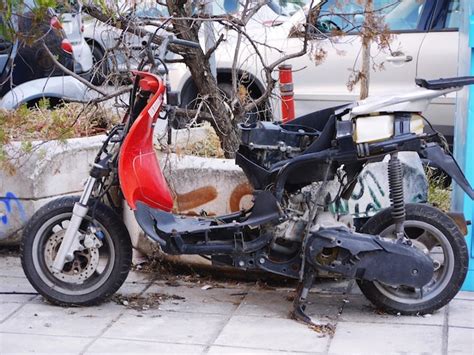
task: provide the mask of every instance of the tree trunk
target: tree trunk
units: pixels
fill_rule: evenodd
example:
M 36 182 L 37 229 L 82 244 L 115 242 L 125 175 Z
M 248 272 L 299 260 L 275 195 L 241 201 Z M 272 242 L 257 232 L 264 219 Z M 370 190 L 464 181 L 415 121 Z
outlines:
M 364 10 L 365 14 L 364 23 L 362 31 L 362 64 L 360 74 L 360 99 L 366 99 L 369 95 L 370 71 L 370 54 L 372 39 L 372 34 L 371 27 L 373 24 L 373 0 L 366 0 L 365 8 Z
M 200 49 L 185 49 L 182 54 L 184 61 L 191 73 L 191 75 L 200 95 L 207 98 L 206 103 L 208 110 L 213 118 L 209 120 L 219 138 L 226 157 L 230 158 L 234 156 L 240 142 L 238 131 L 224 103 L 224 98 L 217 85 L 217 80 L 212 76 L 209 62 L 205 57 L 205 53 Z M 178 38 L 195 42 L 199 42 L 199 28 L 198 19 L 194 20 L 182 19 L 191 17 L 191 14 L 186 7 L 186 1 L 167 0 L 168 12 L 173 15 L 172 21 L 175 34 Z

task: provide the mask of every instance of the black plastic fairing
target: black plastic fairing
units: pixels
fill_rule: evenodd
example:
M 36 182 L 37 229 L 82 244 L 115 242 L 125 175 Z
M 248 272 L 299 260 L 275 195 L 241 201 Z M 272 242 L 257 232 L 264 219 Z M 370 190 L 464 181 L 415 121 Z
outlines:
M 415 79 L 415 83 L 419 86 L 431 90 L 440 90 L 452 88 L 456 87 L 460 87 L 474 84 L 474 76 L 466 76 L 462 77 L 455 77 L 442 79 L 430 80 L 423 79 L 419 78 Z
M 281 125 L 284 127 L 290 125 L 298 125 L 307 126 L 317 130 L 322 131 L 326 125 L 326 124 L 331 116 L 341 114 L 344 112 L 343 108 L 349 107 L 351 105 L 341 105 L 333 107 L 309 113 L 305 115 L 296 118 L 288 123 Z
M 137 207 L 135 214 L 137 221 L 147 234 L 155 239 L 163 239 L 176 233 L 184 235 L 207 232 L 232 228 L 235 229 L 241 228 L 246 226 L 257 227 L 262 224 L 277 221 L 283 216 L 283 214 L 275 198 L 271 192 L 267 191 L 257 191 L 254 203 L 251 212 L 246 215 L 237 215 L 241 217 L 230 221 L 223 221 L 218 217 L 202 217 L 186 216 L 175 214 L 152 208 L 142 202 L 137 202 Z M 159 238 L 154 238 L 155 235 L 160 236 Z
M 253 188 L 257 190 L 262 190 L 269 184 L 270 178 L 271 173 L 267 170 L 259 165 L 255 162 L 249 159 L 249 150 L 247 147 L 241 146 L 236 153 L 235 161 L 237 165 L 241 167 L 248 179 Z
M 429 143 L 426 147 L 420 151 L 420 154 L 424 156 L 428 161 L 437 167 L 445 171 L 463 190 L 471 199 L 474 199 L 474 191 L 461 169 L 451 154 L 446 153 L 437 143 Z
M 306 260 L 318 269 L 339 273 L 347 277 L 371 281 L 379 281 L 391 285 L 402 285 L 414 287 L 421 287 L 427 284 L 433 277 L 433 261 L 420 250 L 408 244 L 404 244 L 398 241 L 384 239 L 377 236 L 353 232 L 346 228 L 322 228 L 310 236 L 306 249 Z M 325 251 L 334 250 L 337 257 L 329 264 L 319 257 Z

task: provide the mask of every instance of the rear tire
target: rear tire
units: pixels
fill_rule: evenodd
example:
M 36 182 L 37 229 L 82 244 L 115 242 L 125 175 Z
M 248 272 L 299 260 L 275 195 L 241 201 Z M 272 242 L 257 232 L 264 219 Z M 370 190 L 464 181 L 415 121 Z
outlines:
M 444 306 L 453 299 L 460 289 L 467 274 L 468 262 L 468 254 L 467 247 L 464 237 L 455 223 L 451 218 L 438 209 L 428 205 L 418 204 L 406 204 L 406 212 L 405 233 L 412 241 L 414 246 L 428 252 L 434 263 L 435 274 L 431 282 L 420 290 L 416 290 L 401 286 L 396 287 L 382 284 L 383 283 L 358 280 L 357 282 L 362 292 L 373 304 L 390 313 L 398 313 L 406 315 L 431 313 Z M 362 227 L 361 232 L 373 235 L 380 235 L 388 238 L 393 237 L 392 231 L 394 227 L 391 215 L 391 208 L 382 211 L 373 217 Z
M 94 207 L 95 201 L 91 201 L 89 211 L 80 227 L 80 231 L 84 236 L 87 232 L 87 228 L 93 224 L 95 231 L 88 234 L 89 241 L 93 242 L 92 246 L 74 254 L 74 260 L 65 264 L 61 273 L 53 273 L 51 266 L 60 244 L 71 215 L 74 204 L 78 201 L 79 197 L 65 197 L 51 201 L 35 213 L 25 228 L 21 245 L 21 259 L 23 269 L 28 279 L 35 289 L 45 298 L 52 303 L 65 306 L 72 306 L 76 305 L 85 306 L 95 305 L 105 300 L 118 290 L 126 279 L 131 266 L 132 254 L 132 248 L 128 231 L 119 217 L 108 207 L 100 202 Z M 90 216 L 94 209 L 94 219 Z

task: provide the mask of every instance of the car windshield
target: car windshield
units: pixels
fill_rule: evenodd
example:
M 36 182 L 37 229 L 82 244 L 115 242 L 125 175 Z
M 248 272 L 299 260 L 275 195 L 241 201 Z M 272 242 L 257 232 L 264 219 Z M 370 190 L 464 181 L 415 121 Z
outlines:
M 169 16 L 169 14 L 166 6 L 160 5 L 155 2 L 144 1 L 139 4 L 137 4 L 135 12 L 136 16 L 143 18 L 155 19 Z
M 364 6 L 355 1 L 350 2 L 346 2 L 339 0 L 328 0 L 321 6 L 320 15 L 315 26 L 322 32 L 330 32 L 334 30 L 340 30 L 347 33 L 357 33 L 364 21 Z M 374 0 L 373 4 L 374 12 L 383 18 L 384 22 L 391 31 L 413 30 L 417 28 L 422 13 L 425 0 Z
M 268 0 L 267 5 L 276 15 L 289 16 L 293 15 L 297 11 L 309 2 L 308 0 Z M 219 0 L 213 2 L 213 9 L 214 15 L 229 14 L 236 13 L 240 12 L 243 8 L 242 2 L 237 0 Z M 257 5 L 258 1 L 251 1 L 250 7 Z
M 285 16 L 291 16 L 309 2 L 309 0 L 268 0 L 267 4 L 269 9 L 276 15 Z M 143 1 L 136 5 L 135 13 L 138 17 L 143 18 L 156 19 L 169 16 L 168 10 L 166 6 L 160 5 L 153 1 Z M 217 16 L 229 14 L 238 14 L 243 8 L 242 1 L 234 0 L 220 0 L 212 2 L 212 15 Z M 252 2 L 256 3 L 249 6 L 256 6 L 257 0 Z

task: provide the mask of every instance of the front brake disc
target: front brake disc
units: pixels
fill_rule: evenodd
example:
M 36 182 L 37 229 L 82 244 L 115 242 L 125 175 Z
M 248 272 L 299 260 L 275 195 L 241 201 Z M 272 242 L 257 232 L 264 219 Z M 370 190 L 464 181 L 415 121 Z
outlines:
M 95 235 L 91 235 L 94 240 L 93 247 L 84 249 L 80 251 L 75 251 L 73 260 L 65 263 L 63 270 L 59 273 L 53 271 L 52 265 L 62 241 L 65 233 L 65 231 L 60 231 L 60 232 L 53 234 L 48 240 L 45 246 L 44 255 L 45 262 L 48 269 L 55 277 L 65 282 L 77 284 L 81 284 L 92 276 L 96 270 L 99 263 L 99 248 L 95 245 L 99 246 L 103 244 Z

